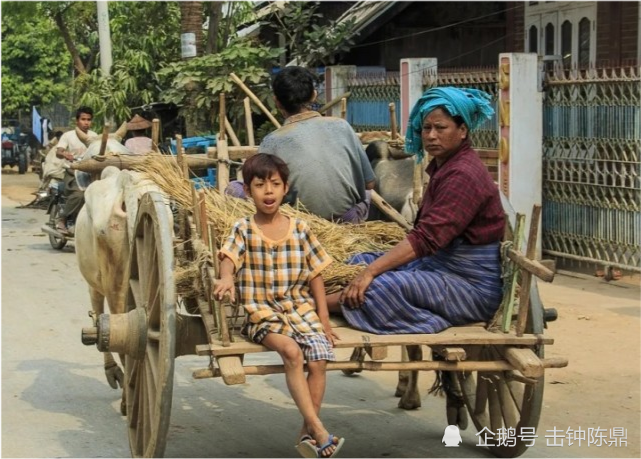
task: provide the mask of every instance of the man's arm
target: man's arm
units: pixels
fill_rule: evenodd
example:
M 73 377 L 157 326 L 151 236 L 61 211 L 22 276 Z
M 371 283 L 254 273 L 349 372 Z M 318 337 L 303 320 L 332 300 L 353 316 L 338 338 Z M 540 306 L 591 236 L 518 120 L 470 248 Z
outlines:
M 61 136 L 57 146 L 56 153 L 56 157 L 65 159 L 69 161 L 73 161 L 74 157 L 73 153 L 68 150 L 69 146 L 68 136 L 66 133 Z

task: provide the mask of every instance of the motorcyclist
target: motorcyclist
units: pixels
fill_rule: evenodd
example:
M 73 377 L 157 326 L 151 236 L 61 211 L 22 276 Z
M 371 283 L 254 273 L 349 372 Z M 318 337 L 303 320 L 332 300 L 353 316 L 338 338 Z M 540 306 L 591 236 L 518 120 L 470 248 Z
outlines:
M 64 188 L 63 195 L 65 198 L 65 205 L 60 214 L 55 228 L 61 233 L 68 234 L 67 221 L 70 218 L 75 219 L 84 203 L 84 192 L 79 186 L 76 180 L 73 170 L 70 169 L 70 162 L 81 157 L 86 152 L 87 147 L 78 137 L 75 129 L 63 134 L 57 144 L 56 157 L 66 159 L 66 171 L 64 179 Z M 90 136 L 98 136 L 95 132 L 90 130 L 93 118 L 93 111 L 90 107 L 82 106 L 76 110 L 76 127 Z

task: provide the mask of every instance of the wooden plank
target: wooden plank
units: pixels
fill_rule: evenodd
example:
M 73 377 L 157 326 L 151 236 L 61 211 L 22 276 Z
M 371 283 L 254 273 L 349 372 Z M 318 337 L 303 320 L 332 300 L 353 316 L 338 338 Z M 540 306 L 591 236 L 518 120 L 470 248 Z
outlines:
M 245 371 L 239 356 L 223 356 L 217 357 L 216 361 L 218 365 L 220 373 L 225 384 L 230 385 L 243 384 L 246 382 Z
M 440 355 L 447 361 L 459 361 L 466 360 L 467 356 L 465 348 L 460 347 L 453 347 L 436 346 L 432 347 L 433 351 Z
M 378 346 L 376 347 L 368 346 L 363 347 L 372 360 L 383 360 L 387 358 L 388 354 L 388 348 L 385 346 Z
M 455 347 L 469 345 L 516 345 L 529 346 L 539 344 L 553 344 L 554 340 L 548 336 L 533 334 L 528 334 L 518 337 L 512 333 L 507 334 L 490 332 L 479 327 L 452 327 L 437 334 L 376 335 L 345 327 L 337 327 L 333 329 L 340 338 L 335 344 L 335 348 L 349 348 L 370 346 L 374 347 L 396 345 L 424 345 L 431 346 L 438 345 Z M 198 355 L 224 355 L 266 352 L 270 350 L 262 345 L 250 342 L 244 338 L 238 337 L 236 342 L 225 348 L 219 340 L 210 346 L 198 347 Z
M 530 259 L 517 250 L 511 249 L 507 251 L 507 256 L 524 270 L 536 276 L 545 282 L 552 282 L 554 278 L 554 273 L 549 269 L 538 261 L 534 259 Z
M 508 361 L 473 361 L 455 362 L 433 361 L 397 362 L 352 361 L 336 362 L 327 362 L 327 371 L 350 370 L 377 371 L 401 371 L 405 370 L 418 371 L 446 371 L 465 372 L 478 371 L 483 372 L 483 381 L 487 384 L 487 372 L 498 372 L 514 370 L 513 366 Z M 273 365 L 254 365 L 242 366 L 243 377 L 247 375 L 264 375 L 284 373 L 284 365 L 280 364 Z M 198 370 L 193 373 L 194 378 L 198 379 L 225 376 L 229 376 L 229 368 L 225 368 L 225 375 L 221 369 L 213 369 L 208 368 Z M 242 364 L 240 356 L 221 356 L 216 359 L 220 363 L 221 359 L 232 358 L 238 359 L 232 365 Z M 484 401 L 474 398 L 471 403 L 478 409 L 482 409 Z M 235 375 L 239 374 L 240 368 L 234 367 Z M 496 390 L 490 384 L 489 390 Z M 304 371 L 308 370 L 305 364 Z
M 539 378 L 545 373 L 541 359 L 530 349 L 524 348 L 507 348 L 504 352 L 505 359 L 510 363 L 527 378 Z

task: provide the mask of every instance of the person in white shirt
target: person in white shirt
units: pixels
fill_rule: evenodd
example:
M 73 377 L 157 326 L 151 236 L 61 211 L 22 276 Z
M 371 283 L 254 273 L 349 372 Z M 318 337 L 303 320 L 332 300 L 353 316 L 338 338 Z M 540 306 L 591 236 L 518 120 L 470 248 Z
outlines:
M 66 172 L 64 180 L 64 189 L 63 194 L 66 200 L 65 205 L 59 216 L 56 229 L 61 232 L 68 233 L 67 222 L 71 217 L 75 222 L 75 218 L 84 204 L 84 192 L 78 185 L 74 173 L 69 167 L 69 162 L 79 158 L 86 152 L 87 146 L 79 139 L 75 129 L 63 134 L 57 144 L 56 157 L 66 159 Z M 90 136 L 98 136 L 95 132 L 90 130 L 93 119 L 93 110 L 85 106 L 80 106 L 76 112 L 76 128 Z
M 141 155 L 146 154 L 152 151 L 152 139 L 146 136 L 146 130 L 152 126 L 152 123 L 139 115 L 135 115 L 127 124 L 127 130 L 132 133 L 133 137 L 129 138 L 124 144 L 126 148 L 130 150 L 133 154 L 137 154 Z

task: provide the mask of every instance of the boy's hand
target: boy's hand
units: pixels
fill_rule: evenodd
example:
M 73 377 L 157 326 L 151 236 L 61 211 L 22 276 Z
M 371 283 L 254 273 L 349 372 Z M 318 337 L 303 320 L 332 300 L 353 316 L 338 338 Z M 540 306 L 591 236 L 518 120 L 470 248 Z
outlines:
M 331 345 L 334 346 L 336 340 L 340 340 L 339 336 L 334 332 L 329 322 L 330 321 L 321 321 L 325 334 L 330 342 Z
M 214 287 L 214 295 L 218 300 L 222 300 L 225 294 L 229 292 L 230 300 L 235 303 L 235 288 L 234 283 L 233 276 L 225 276 L 220 278 L 216 283 Z

